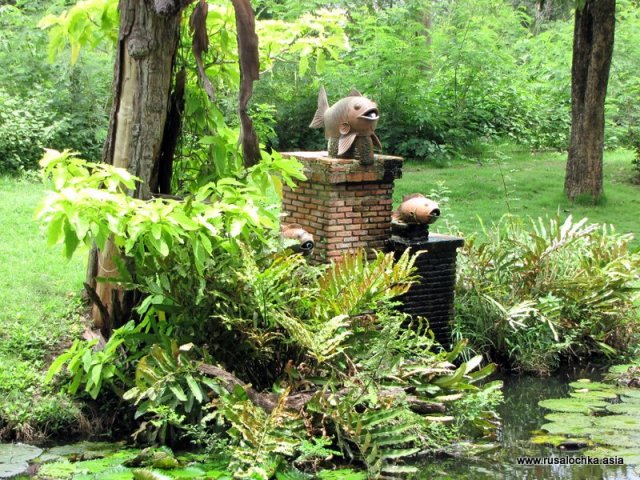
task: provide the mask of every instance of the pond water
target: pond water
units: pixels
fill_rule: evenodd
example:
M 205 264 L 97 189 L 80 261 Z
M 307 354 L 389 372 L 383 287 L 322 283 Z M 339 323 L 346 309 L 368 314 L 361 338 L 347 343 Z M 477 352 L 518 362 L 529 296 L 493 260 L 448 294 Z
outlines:
M 530 440 L 532 431 L 538 430 L 546 421 L 543 416 L 549 412 L 537 405 L 540 400 L 566 397 L 570 389 L 568 383 L 579 378 L 599 379 L 599 374 L 594 370 L 575 369 L 566 371 L 547 378 L 539 378 L 523 376 L 504 376 L 504 404 L 499 408 L 503 422 L 498 438 L 500 446 L 474 457 L 463 456 L 423 460 L 420 464 L 420 479 L 471 479 L 478 480 L 502 478 L 509 479 L 546 479 L 579 480 L 595 479 L 618 480 L 640 480 L 640 468 L 629 465 L 569 465 L 565 464 L 543 465 L 517 465 L 518 457 L 543 458 L 554 458 L 556 463 L 567 462 L 569 458 L 578 459 L 585 456 L 579 451 L 561 451 L 555 448 L 532 444 Z M 2 471 L 3 458 L 0 458 L 0 478 L 3 478 Z M 0 453 L 4 446 L 0 443 Z M 114 448 L 122 448 L 114 444 Z M 195 476 L 183 478 L 199 478 Z
M 559 373 L 551 377 L 541 378 L 522 376 L 504 376 L 504 402 L 500 409 L 502 427 L 498 438 L 501 445 L 498 449 L 472 458 L 454 458 L 432 461 L 422 466 L 420 479 L 457 479 L 492 480 L 497 478 L 512 479 L 536 479 L 589 480 L 593 479 L 614 480 L 640 480 L 640 470 L 630 465 L 517 465 L 517 457 L 556 458 L 553 462 L 569 462 L 568 457 L 573 457 L 577 462 L 584 455 L 579 451 L 562 451 L 555 448 L 530 443 L 531 433 L 547 422 L 543 417 L 550 412 L 537 405 L 540 400 L 566 397 L 570 389 L 569 382 L 581 378 L 600 379 L 601 375 L 596 370 L 576 368 Z

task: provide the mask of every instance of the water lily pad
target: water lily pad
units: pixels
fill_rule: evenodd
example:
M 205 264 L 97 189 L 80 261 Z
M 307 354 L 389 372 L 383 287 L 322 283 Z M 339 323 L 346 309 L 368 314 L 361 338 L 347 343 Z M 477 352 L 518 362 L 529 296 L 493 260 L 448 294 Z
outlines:
M 29 445 L 21 444 L 0 444 L 0 478 L 9 478 L 25 472 L 29 465 L 29 461 L 34 459 L 39 456 L 42 452 L 40 448 Z
M 581 379 L 570 383 L 569 386 L 576 389 L 600 390 L 605 389 L 610 389 L 613 387 L 608 384 L 600 382 L 593 382 L 587 379 Z
M 588 438 L 568 438 L 563 435 L 553 435 L 543 434 L 534 436 L 531 440 L 531 442 L 537 445 L 546 445 L 558 448 L 572 449 L 584 448 L 593 444 Z
M 38 473 L 40 477 L 41 476 L 45 478 L 66 479 L 70 478 L 77 473 L 77 464 L 69 462 L 69 461 L 65 459 L 60 461 L 59 461 L 42 465 Z
M 640 436 L 632 436 L 617 434 L 609 434 L 603 433 L 594 435 L 591 438 L 594 442 L 598 444 L 616 447 L 634 448 L 640 445 Z
M 625 397 L 640 400 L 640 389 L 632 388 L 620 388 L 616 390 L 617 393 Z
M 73 476 L 73 480 L 134 480 L 133 474 L 131 470 L 127 468 L 122 466 L 118 466 L 106 470 L 96 474 L 76 475 Z
M 640 416 L 640 402 L 620 402 L 622 403 L 612 404 L 606 407 L 607 411 L 617 414 L 625 414 L 635 416 Z
M 607 415 L 609 416 L 598 417 L 594 422 L 596 427 L 606 430 L 633 430 L 640 431 L 640 417 L 628 415 Z
M 587 427 L 592 425 L 592 420 L 594 417 L 578 413 L 564 413 L 556 412 L 552 413 L 546 414 L 544 418 L 552 422 L 562 422 L 570 426 L 575 427 Z
M 566 398 L 562 399 L 549 399 L 538 402 L 538 405 L 544 408 L 561 412 L 588 413 L 593 410 L 602 409 L 607 406 L 607 402 L 601 400 L 595 399 L 571 398 Z
M 598 428 L 591 425 L 579 426 L 571 425 L 564 422 L 551 422 L 543 425 L 540 427 L 549 434 L 554 435 L 590 436 L 599 432 Z
M 591 399 L 615 399 L 619 396 L 612 390 L 593 390 L 581 389 L 568 393 L 572 398 L 576 398 L 588 400 Z

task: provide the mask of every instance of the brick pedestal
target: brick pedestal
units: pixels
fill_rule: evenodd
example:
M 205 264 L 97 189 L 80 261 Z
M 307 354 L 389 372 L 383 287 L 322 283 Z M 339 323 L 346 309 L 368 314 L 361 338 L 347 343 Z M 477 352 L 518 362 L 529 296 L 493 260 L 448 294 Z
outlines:
M 312 257 L 314 261 L 325 262 L 340 256 L 347 251 L 363 247 L 369 249 L 384 249 L 390 235 L 393 185 L 395 179 L 401 176 L 402 158 L 376 154 L 373 165 L 363 166 L 356 160 L 327 158 L 326 152 L 292 152 L 281 154 L 286 157 L 294 157 L 303 163 L 307 181 L 300 182 L 294 191 L 284 186 L 282 210 L 287 215 L 282 221 L 286 223 L 298 223 L 312 234 L 316 243 Z
M 456 265 L 457 249 L 465 244 L 462 238 L 431 233 L 427 232 L 424 226 L 403 229 L 394 227 L 389 246 L 399 257 L 408 247 L 414 252 L 426 250 L 416 261 L 417 272 L 419 279 L 408 292 L 399 298 L 402 303 L 400 310 L 413 316 L 422 316 L 428 320 L 437 340 L 444 346 L 448 348 L 451 343 L 451 328 L 454 316 L 454 297 L 456 277 Z

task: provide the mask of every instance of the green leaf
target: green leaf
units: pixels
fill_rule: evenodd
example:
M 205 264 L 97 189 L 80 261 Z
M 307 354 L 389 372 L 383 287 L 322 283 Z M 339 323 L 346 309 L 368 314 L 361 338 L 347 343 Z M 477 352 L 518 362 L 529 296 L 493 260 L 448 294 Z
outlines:
M 78 246 L 80 242 L 77 236 L 75 231 L 67 221 L 65 221 L 63 229 L 65 238 L 64 243 L 64 248 L 65 256 L 70 259 Z
M 303 54 L 300 57 L 298 68 L 298 72 L 301 77 L 304 77 L 309 68 L 309 60 L 308 56 Z
M 196 399 L 199 403 L 202 403 L 203 399 L 203 397 L 201 389 L 199 385 L 192 376 L 193 375 L 187 374 L 185 377 L 188 385 L 191 391 Z
M 45 383 L 49 383 L 54 376 L 60 371 L 62 367 L 72 356 L 76 347 L 77 347 L 79 341 L 75 340 L 71 348 L 67 351 L 59 356 L 53 361 L 48 370 L 44 380 Z
M 175 383 L 168 384 L 170 389 L 174 394 L 179 401 L 183 402 L 187 402 L 187 397 L 184 391 L 180 385 Z

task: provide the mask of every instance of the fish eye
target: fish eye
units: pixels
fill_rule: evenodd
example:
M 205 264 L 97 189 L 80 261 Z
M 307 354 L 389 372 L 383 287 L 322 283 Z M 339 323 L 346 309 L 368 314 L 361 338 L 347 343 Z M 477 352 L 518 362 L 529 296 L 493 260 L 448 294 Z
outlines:
M 356 103 L 355 105 L 354 103 L 354 108 L 355 110 L 359 110 L 362 106 L 360 103 Z

